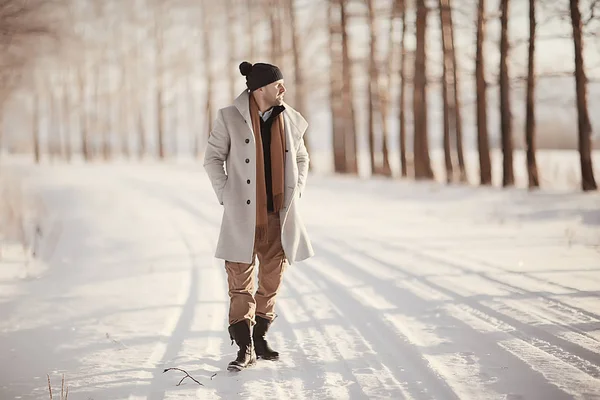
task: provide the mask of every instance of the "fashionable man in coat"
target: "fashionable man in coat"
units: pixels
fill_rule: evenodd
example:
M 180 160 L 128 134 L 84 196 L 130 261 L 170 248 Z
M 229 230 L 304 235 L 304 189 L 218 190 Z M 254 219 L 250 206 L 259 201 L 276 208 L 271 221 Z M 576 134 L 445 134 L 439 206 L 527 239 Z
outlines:
M 283 76 L 279 68 L 271 64 L 242 62 L 239 67 L 241 74 L 246 77 L 247 89 L 235 99 L 233 105 L 220 109 L 209 137 L 203 163 L 218 200 L 224 209 L 215 257 L 225 260 L 230 300 L 228 330 L 231 338 L 239 347 L 236 359 L 229 363 L 229 370 L 240 370 L 254 363 L 257 358 L 276 360 L 280 354 L 270 347 L 265 336 L 275 317 L 274 307 L 286 265 L 305 260 L 314 254 L 308 235 L 300 217 L 297 203 L 305 187 L 309 164 L 309 158 L 303 139 L 308 124 L 302 116 L 283 101 L 285 90 Z M 258 288 L 255 292 L 254 271 L 258 257 Z

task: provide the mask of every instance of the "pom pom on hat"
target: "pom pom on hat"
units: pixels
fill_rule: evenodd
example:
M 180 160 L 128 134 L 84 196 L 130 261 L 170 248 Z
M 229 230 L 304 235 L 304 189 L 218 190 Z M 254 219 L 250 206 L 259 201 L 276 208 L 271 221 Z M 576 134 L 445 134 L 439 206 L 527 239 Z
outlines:
M 253 68 L 252 64 L 246 61 L 244 61 L 239 65 L 239 69 L 241 73 L 243 76 L 247 76 L 252 72 L 252 68 Z

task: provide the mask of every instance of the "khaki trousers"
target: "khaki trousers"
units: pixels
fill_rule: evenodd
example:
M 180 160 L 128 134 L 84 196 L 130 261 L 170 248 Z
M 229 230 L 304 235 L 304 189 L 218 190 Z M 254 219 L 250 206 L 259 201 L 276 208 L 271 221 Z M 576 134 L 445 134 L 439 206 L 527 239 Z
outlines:
M 259 244 L 255 241 L 254 252 L 251 264 L 225 261 L 225 266 L 227 273 L 230 302 L 229 315 L 229 324 L 231 325 L 243 320 L 249 320 L 251 324 L 255 324 L 255 314 L 271 321 L 275 318 L 274 310 L 276 297 L 281 286 L 283 274 L 287 261 L 281 243 L 280 213 L 268 213 L 268 233 L 267 242 Z M 258 258 L 258 289 L 255 294 L 255 272 L 256 258 Z

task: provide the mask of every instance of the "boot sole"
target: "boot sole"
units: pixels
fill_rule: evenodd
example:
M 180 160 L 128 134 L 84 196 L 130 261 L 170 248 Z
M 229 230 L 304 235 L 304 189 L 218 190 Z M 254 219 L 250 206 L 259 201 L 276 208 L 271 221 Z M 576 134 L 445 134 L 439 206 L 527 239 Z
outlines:
M 279 360 L 279 356 L 273 357 L 257 356 L 257 359 L 265 360 L 270 361 L 277 361 Z
M 244 367 L 236 364 L 228 365 L 227 370 L 231 372 L 236 372 L 241 371 L 245 369 L 249 368 L 256 364 L 256 360 L 255 360 L 251 362 L 246 366 Z

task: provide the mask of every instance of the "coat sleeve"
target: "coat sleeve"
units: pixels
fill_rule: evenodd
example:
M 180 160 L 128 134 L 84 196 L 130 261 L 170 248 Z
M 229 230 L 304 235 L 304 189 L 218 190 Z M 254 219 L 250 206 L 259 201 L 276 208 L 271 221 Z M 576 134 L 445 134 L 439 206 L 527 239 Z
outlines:
M 203 164 L 218 200 L 221 205 L 223 204 L 223 190 L 227 181 L 227 176 L 225 170 L 225 162 L 228 156 L 230 147 L 230 138 L 229 133 L 225 125 L 223 117 L 222 110 L 219 110 L 217 117 L 213 125 L 213 128 L 209 135 Z
M 306 183 L 309 168 L 309 164 L 310 160 L 304 141 L 304 136 L 302 136 L 299 141 L 299 145 L 296 154 L 296 160 L 298 168 L 298 185 L 299 197 L 304 190 Z

